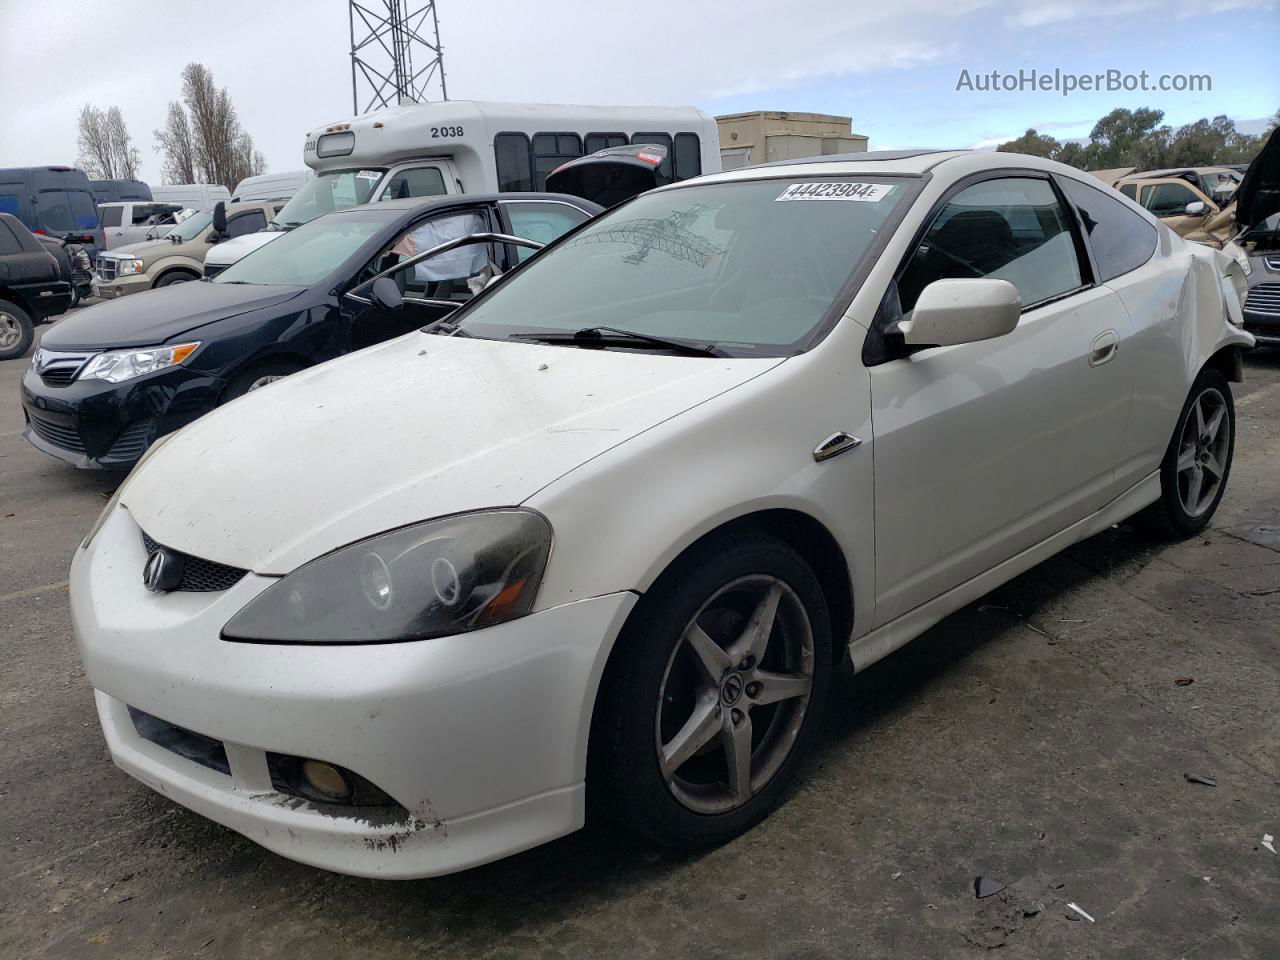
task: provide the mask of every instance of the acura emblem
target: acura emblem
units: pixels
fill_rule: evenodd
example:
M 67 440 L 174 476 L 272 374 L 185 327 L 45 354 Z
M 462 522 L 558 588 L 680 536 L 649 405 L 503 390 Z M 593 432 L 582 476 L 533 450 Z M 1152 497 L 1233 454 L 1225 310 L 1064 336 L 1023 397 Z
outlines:
M 183 557 L 162 547 L 160 547 L 149 556 L 143 570 L 143 582 L 147 589 L 153 592 L 168 592 L 173 590 L 181 583 L 184 565 Z

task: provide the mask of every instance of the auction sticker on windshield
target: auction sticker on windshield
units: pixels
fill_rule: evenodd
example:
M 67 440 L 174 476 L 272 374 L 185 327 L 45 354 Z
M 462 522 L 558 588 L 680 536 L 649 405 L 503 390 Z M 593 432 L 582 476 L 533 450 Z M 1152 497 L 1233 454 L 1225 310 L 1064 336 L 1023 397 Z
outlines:
M 841 200 L 871 202 L 881 201 L 892 189 L 892 185 L 854 182 L 806 182 L 790 184 L 775 200 L 780 201 L 803 200 Z

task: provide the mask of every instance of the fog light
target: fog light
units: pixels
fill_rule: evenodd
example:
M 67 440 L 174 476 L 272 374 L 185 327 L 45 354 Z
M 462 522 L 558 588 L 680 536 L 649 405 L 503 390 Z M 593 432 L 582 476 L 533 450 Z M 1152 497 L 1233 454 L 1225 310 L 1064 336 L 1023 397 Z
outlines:
M 302 765 L 302 775 L 307 785 L 324 796 L 333 800 L 345 800 L 352 794 L 352 787 L 339 769 L 330 764 L 314 760 L 305 760 Z

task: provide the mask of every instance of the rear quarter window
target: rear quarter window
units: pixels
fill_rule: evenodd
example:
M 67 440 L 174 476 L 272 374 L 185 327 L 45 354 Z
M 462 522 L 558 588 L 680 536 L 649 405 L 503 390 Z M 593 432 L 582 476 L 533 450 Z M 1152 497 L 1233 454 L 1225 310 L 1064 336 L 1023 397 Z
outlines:
M 1079 215 L 1083 229 L 1088 237 L 1097 264 L 1100 281 L 1105 282 L 1132 271 L 1149 261 L 1156 249 L 1157 233 L 1155 226 L 1119 201 L 1100 190 L 1071 179 L 1062 178 L 1059 182 Z

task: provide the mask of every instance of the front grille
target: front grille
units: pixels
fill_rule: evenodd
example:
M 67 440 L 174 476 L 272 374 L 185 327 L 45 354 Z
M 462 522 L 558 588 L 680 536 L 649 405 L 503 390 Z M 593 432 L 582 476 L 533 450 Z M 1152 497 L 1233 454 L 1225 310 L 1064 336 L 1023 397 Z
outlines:
M 182 577 L 176 590 L 187 592 L 218 592 L 228 589 L 242 579 L 248 571 L 185 554 L 170 548 L 165 548 L 184 559 Z M 143 531 L 142 540 L 148 558 L 162 546 Z
M 1273 271 L 1280 272 L 1280 256 L 1268 256 L 1263 258 L 1268 269 Z
M 147 448 L 151 429 L 154 421 L 150 419 L 143 419 L 130 424 L 117 438 L 105 455 L 104 459 L 122 461 L 139 459 Z
M 203 269 L 203 274 L 206 279 L 210 279 L 216 276 L 229 266 L 225 264 L 212 264 L 205 262 Z
M 44 419 L 32 414 L 28 411 L 29 424 L 34 434 L 46 442 L 63 449 L 76 453 L 82 454 L 86 452 L 84 444 L 77 431 L 73 428 Z
M 197 764 L 229 776 L 230 770 L 224 744 L 220 741 L 170 723 L 129 705 L 128 711 L 136 731 L 140 737 Z
M 115 258 L 99 257 L 96 264 L 96 269 L 99 279 L 103 281 L 110 281 L 116 279 L 118 263 Z
M 1249 289 L 1244 307 L 1245 311 L 1267 315 L 1280 316 L 1280 283 L 1263 283 L 1254 286 Z
M 59 353 L 39 348 L 33 360 L 35 371 L 47 386 L 64 386 L 72 382 L 93 354 L 77 353 Z

